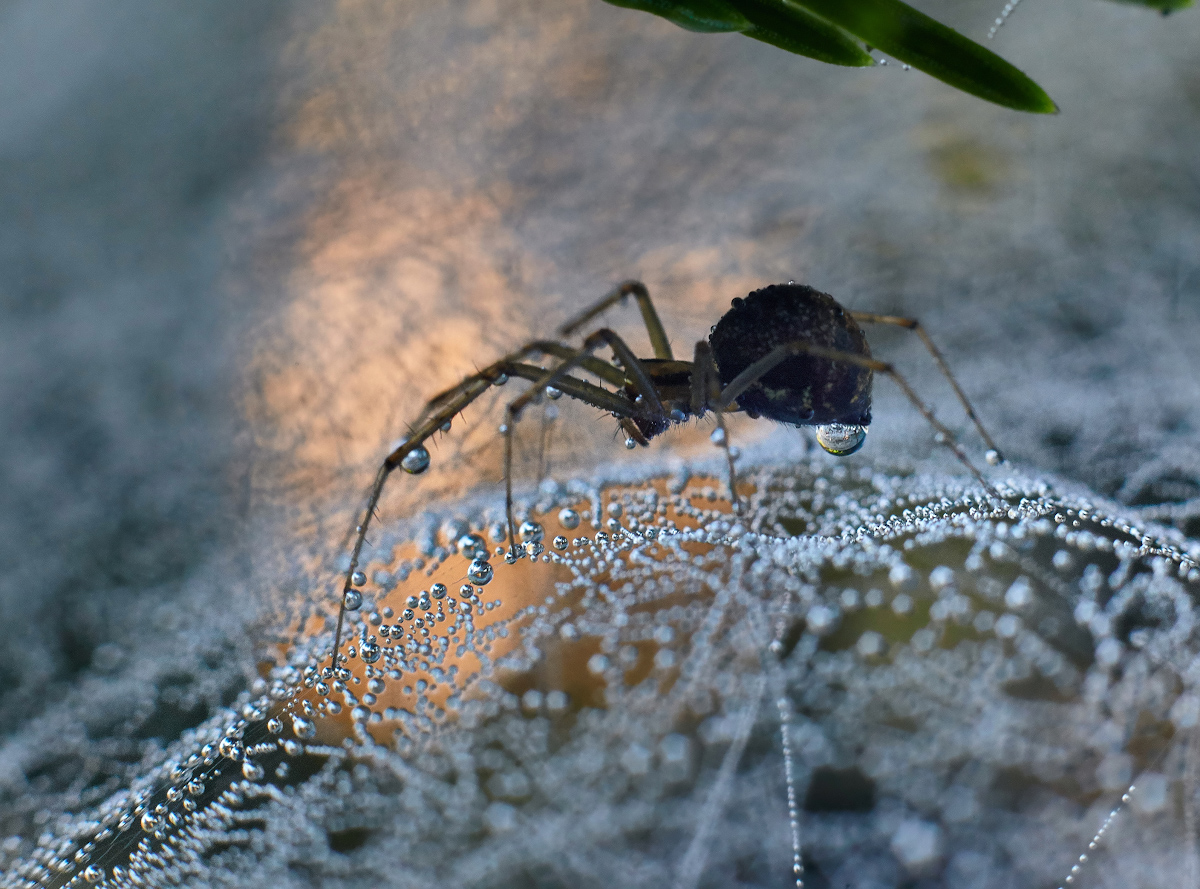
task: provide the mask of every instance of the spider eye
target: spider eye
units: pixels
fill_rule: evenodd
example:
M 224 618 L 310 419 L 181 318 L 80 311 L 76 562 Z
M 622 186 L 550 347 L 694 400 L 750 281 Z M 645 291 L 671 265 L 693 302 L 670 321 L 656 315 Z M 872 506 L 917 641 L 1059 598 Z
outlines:
M 829 453 L 835 456 L 846 456 L 854 453 L 861 447 L 865 440 L 867 432 L 866 427 L 858 425 L 831 424 L 816 427 L 816 438 L 821 447 Z

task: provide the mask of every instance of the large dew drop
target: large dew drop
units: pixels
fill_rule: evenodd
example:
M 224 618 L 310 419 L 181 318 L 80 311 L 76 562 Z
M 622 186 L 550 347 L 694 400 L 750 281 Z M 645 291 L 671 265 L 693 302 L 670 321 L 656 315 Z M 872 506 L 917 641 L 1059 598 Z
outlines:
M 817 427 L 816 432 L 817 441 L 824 450 L 835 456 L 846 456 L 852 454 L 861 448 L 865 440 L 867 432 L 866 427 L 858 425 L 830 424 Z
M 400 461 L 400 465 L 403 470 L 410 474 L 419 474 L 427 470 L 430 464 L 430 455 L 427 449 L 422 446 L 418 446 L 411 451 Z
M 491 580 L 493 576 L 493 569 L 489 563 L 480 559 L 476 559 L 471 564 L 466 575 L 472 583 L 481 586 L 488 584 Z
M 299 715 L 293 715 L 293 730 L 297 738 L 310 739 L 316 736 L 316 726 L 312 721 Z

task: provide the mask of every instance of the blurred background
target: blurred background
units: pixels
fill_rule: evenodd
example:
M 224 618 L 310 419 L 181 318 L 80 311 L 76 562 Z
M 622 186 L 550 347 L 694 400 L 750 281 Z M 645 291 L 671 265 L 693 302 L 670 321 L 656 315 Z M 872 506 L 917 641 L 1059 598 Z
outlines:
M 378 459 L 427 397 L 530 336 L 540 336 L 624 277 L 645 280 L 681 356 L 747 290 L 792 278 L 833 294 L 847 307 L 920 317 L 995 435 L 1017 467 L 1058 474 L 1130 505 L 1155 506 L 1194 537 L 1200 532 L 1200 151 L 1199 15 L 1166 16 L 1097 0 L 1024 3 L 990 46 L 1045 86 L 1062 113 L 1038 118 L 995 108 L 901 67 L 835 70 L 734 35 L 702 36 L 597 0 L 302 4 L 120 1 L 108 4 L 7 2 L 0 10 L 0 666 L 0 833 L 27 833 L 70 779 L 73 756 L 136 760 L 234 697 L 253 674 L 257 633 L 278 624 L 287 595 L 334 589 L 333 560 Z M 391 518 L 498 476 L 491 420 L 433 453 L 452 472 L 394 491 L 383 506 Z M 880 381 L 871 438 L 856 460 L 958 471 L 894 388 Z M 596 411 L 564 411 L 548 454 L 556 466 L 666 457 L 696 436 L 627 456 Z M 869 331 L 875 353 L 895 362 L 982 455 L 920 343 L 894 330 Z M 981 41 L 998 3 L 923 3 L 924 10 Z M 768 455 L 802 446 L 799 433 L 738 423 L 734 435 Z M 636 312 L 612 316 L 642 345 Z

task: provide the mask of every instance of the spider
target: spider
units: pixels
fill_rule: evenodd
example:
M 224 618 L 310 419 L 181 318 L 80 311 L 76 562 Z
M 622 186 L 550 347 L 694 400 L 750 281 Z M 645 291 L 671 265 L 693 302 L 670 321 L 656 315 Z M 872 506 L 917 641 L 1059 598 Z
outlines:
M 605 326 L 586 336 L 580 349 L 555 340 L 534 340 L 432 398 L 401 443 L 389 453 L 378 470 L 355 540 L 344 585 L 331 660 L 336 668 L 346 610 L 359 608 L 362 597 L 355 588 L 366 580 L 357 568 L 367 532 L 388 477 L 398 467 L 415 475 L 429 467 L 429 454 L 422 444 L 492 386 L 518 376 L 534 384 L 508 404 L 503 425 L 507 532 L 510 562 L 518 557 L 512 487 L 513 429 L 523 410 L 544 391 L 551 397 L 566 395 L 612 414 L 627 437 L 626 447 L 644 446 L 671 427 L 712 411 L 718 428 L 713 438 L 725 451 L 731 504 L 739 510 L 734 463 L 723 414 L 740 410 L 752 418 L 763 417 L 794 426 L 814 426 L 819 446 L 836 457 L 852 454 L 863 445 L 871 419 L 870 398 L 873 375 L 878 372 L 892 378 L 945 444 L 993 496 L 998 496 L 953 436 L 891 364 L 873 358 L 858 322 L 894 325 L 917 333 L 988 447 L 987 461 L 995 466 L 1004 459 L 930 337 L 916 319 L 846 310 L 832 296 L 796 282 L 769 286 L 733 300 L 730 310 L 712 327 L 709 338 L 696 343 L 692 361 L 676 360 L 647 288 L 639 281 L 625 281 L 558 329 L 560 337 L 570 336 L 613 305 L 635 297 L 655 356 L 639 359 L 620 336 Z M 559 360 L 552 368 L 526 362 L 535 354 Z M 616 388 L 610 390 L 571 374 L 581 370 Z M 615 358 L 606 362 L 593 353 L 607 345 Z

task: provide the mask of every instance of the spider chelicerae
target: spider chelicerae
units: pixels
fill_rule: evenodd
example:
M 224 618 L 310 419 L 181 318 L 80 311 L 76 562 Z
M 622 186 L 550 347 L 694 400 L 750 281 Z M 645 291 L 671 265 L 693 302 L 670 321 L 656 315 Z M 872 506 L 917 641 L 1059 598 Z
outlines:
M 379 469 L 356 533 L 340 606 L 331 663 L 336 668 L 346 610 L 359 608 L 362 595 L 354 588 L 366 581 L 357 566 L 371 521 L 388 478 L 397 467 L 413 474 L 423 472 L 431 461 L 423 443 L 492 386 L 517 376 L 534 384 L 508 404 L 503 425 L 507 533 L 510 560 L 519 557 L 512 492 L 513 430 L 523 410 L 544 392 L 553 397 L 565 395 L 612 414 L 626 436 L 626 447 L 644 446 L 674 425 L 712 413 L 718 428 L 713 437 L 725 451 L 731 505 L 739 510 L 735 467 L 723 414 L 738 411 L 795 426 L 813 426 L 819 446 L 836 457 L 852 454 L 862 446 L 871 420 L 871 386 L 875 372 L 891 377 L 935 431 L 938 441 L 951 449 L 991 495 L 997 494 L 954 437 L 891 364 L 873 358 L 859 322 L 894 325 L 917 333 L 988 447 L 986 461 L 994 465 L 1004 460 L 937 348 L 916 319 L 874 313 L 846 311 L 832 296 L 796 282 L 769 286 L 736 299 L 704 340 L 696 343 L 691 361 L 676 360 L 647 288 L 639 281 L 625 281 L 558 329 L 559 336 L 568 338 L 613 305 L 636 299 L 655 357 L 639 359 L 621 336 L 605 326 L 593 331 L 578 348 L 559 340 L 534 340 L 430 399 L 404 441 L 388 454 Z M 557 360 L 550 366 L 528 363 L 535 355 Z M 611 389 L 576 376 L 580 371 L 611 385 Z M 615 357 L 607 362 L 594 353 L 607 346 Z M 473 571 L 490 573 L 490 566 L 473 564 Z

